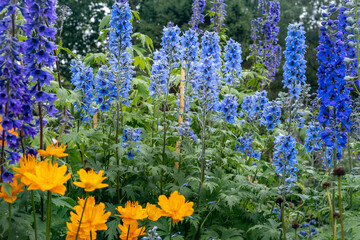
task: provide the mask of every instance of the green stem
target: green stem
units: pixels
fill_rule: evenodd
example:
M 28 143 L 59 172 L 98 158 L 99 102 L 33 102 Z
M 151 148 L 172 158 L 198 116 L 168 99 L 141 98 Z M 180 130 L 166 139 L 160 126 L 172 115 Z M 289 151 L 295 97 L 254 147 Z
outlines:
M 352 155 L 350 147 L 350 136 L 348 142 L 347 147 L 349 158 L 349 170 L 351 173 L 352 169 Z M 353 189 L 354 188 L 350 187 L 350 191 L 349 196 L 350 200 L 349 207 L 350 210 L 352 208 L 353 200 Z
M 31 191 L 32 205 L 33 211 L 34 227 L 35 236 L 35 240 L 37 240 L 37 228 L 36 213 L 35 205 L 34 196 L 34 192 L 32 189 Z
M 12 219 L 11 214 L 11 205 L 9 202 L 8 205 L 9 209 L 8 207 L 9 211 L 9 220 L 8 218 L 9 222 L 8 235 L 8 239 L 10 240 L 11 238 L 11 217 Z
M 80 219 L 79 225 L 77 231 L 75 240 L 77 240 L 79 233 L 81 225 L 81 224 L 83 217 L 86 206 L 87 200 L 88 200 L 88 196 L 87 195 L 85 201 L 82 212 Z
M 346 239 L 344 237 L 344 232 L 343 215 L 342 203 L 341 194 L 341 178 L 342 177 L 338 176 L 338 186 L 339 202 L 339 206 L 340 218 L 341 230 L 341 234 L 342 240 Z
M 51 230 L 51 218 L 52 212 L 51 214 L 52 208 L 52 195 L 51 191 L 48 190 L 47 195 L 47 210 L 46 227 L 46 240 L 50 240 Z
M 200 201 L 201 191 L 202 185 L 204 181 L 205 165 L 205 148 L 206 122 L 207 115 L 206 110 L 207 106 L 205 103 L 205 107 L 203 111 L 202 128 L 202 132 L 201 139 L 202 145 L 201 164 L 201 176 L 198 193 L 197 207 L 199 207 Z M 206 103 L 206 98 L 205 101 Z
M 331 199 L 329 190 L 330 189 L 326 188 L 328 200 L 329 202 L 330 211 L 331 215 L 331 219 L 333 231 L 334 237 L 335 235 L 334 222 L 334 218 L 333 213 L 334 213 L 333 211 Z
M 297 229 L 295 229 L 295 240 L 297 240 Z
M 164 120 L 163 127 L 164 132 L 163 137 L 163 141 L 162 158 L 162 165 L 165 165 L 165 160 L 166 142 L 167 129 L 168 127 L 166 121 L 166 110 L 169 94 L 169 82 L 167 85 L 166 93 L 166 97 L 163 108 L 163 116 Z M 161 169 L 161 174 L 160 185 L 161 194 L 163 194 L 163 179 L 164 171 L 162 167 Z M 171 74 L 172 70 L 171 69 L 169 73 Z
M 130 231 L 130 225 L 129 223 L 127 234 L 126 240 L 128 240 L 129 235 Z
M 90 229 L 90 240 L 92 240 L 92 231 Z
M 170 230 L 170 238 L 169 239 L 171 240 L 172 239 L 173 231 L 173 224 L 171 221 Z
M 335 218 L 334 221 L 334 229 L 333 240 L 336 240 L 336 228 L 337 222 Z
M 284 211 L 284 207 L 282 203 L 281 208 L 281 218 L 282 222 L 283 234 L 283 239 L 286 240 L 286 232 L 285 219 L 284 215 L 285 215 Z

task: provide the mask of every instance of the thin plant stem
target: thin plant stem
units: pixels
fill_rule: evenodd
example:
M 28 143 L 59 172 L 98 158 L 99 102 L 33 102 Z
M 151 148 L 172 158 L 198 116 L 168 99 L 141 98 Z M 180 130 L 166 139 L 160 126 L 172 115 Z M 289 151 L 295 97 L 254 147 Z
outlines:
M 341 190 L 341 178 L 342 177 L 338 176 L 338 186 L 339 202 L 339 206 L 340 218 L 341 230 L 341 234 L 342 240 L 346 239 L 344 237 L 344 232 L 343 215 L 342 203 Z
M 35 240 L 39 239 L 37 237 L 37 227 L 36 212 L 35 206 L 34 195 L 34 190 L 31 190 L 31 196 L 32 204 L 33 212 L 34 226 Z
M 75 240 L 79 239 L 78 238 L 79 233 L 83 217 L 85 211 L 86 205 L 88 198 L 88 196 L 86 196 L 82 212 L 80 219 L 79 224 L 77 231 Z
M 205 143 L 206 131 L 206 126 L 207 114 L 206 110 L 207 106 L 205 103 L 205 107 L 203 111 L 202 122 L 201 140 L 202 144 L 201 163 L 201 174 L 199 186 L 197 203 L 197 207 L 199 207 L 200 201 L 201 191 L 202 185 L 204 181 L 205 165 L 205 152 L 206 154 L 205 147 L 206 147 Z M 206 100 L 205 101 L 206 103 Z
M 331 199 L 329 190 L 330 189 L 326 188 L 328 200 L 329 202 L 330 211 L 331 215 L 331 219 L 333 231 L 334 236 L 335 235 L 334 220 L 333 213 L 334 213 L 333 211 Z
M 350 147 L 350 138 L 348 141 L 347 147 L 349 158 L 349 170 L 351 173 L 352 169 L 352 155 Z M 350 186 L 349 193 L 350 191 L 349 195 L 350 201 L 349 205 L 349 209 L 351 209 L 353 204 L 353 188 L 351 187 Z
M 283 232 L 283 239 L 286 240 L 286 232 L 285 219 L 284 214 L 285 216 L 284 209 L 284 204 L 282 204 L 281 207 L 281 217 Z
M 173 231 L 173 224 L 171 221 L 170 230 L 170 238 L 168 239 L 172 240 L 172 237 L 173 233 L 172 235 Z
M 128 240 L 130 231 L 130 227 L 131 225 L 129 223 L 127 234 L 126 240 Z
M 92 240 L 92 231 L 90 229 L 90 240 Z
M 297 229 L 295 229 L 295 240 L 297 240 Z
M 52 195 L 51 191 L 48 190 L 47 195 L 47 210 L 46 227 L 46 240 L 50 240 L 51 230 L 51 218 L 52 212 L 51 214 L 52 209 L 51 204 L 52 206 Z
M 162 165 L 166 164 L 165 163 L 165 159 L 166 143 L 166 138 L 168 126 L 166 120 L 167 122 L 166 115 L 166 110 L 169 94 L 169 90 L 170 82 L 171 78 L 172 68 L 170 68 L 169 73 L 169 81 L 167 82 L 166 91 L 166 98 L 163 107 L 163 129 L 164 130 L 163 139 L 162 158 Z M 163 185 L 164 171 L 162 167 L 161 169 L 160 187 L 160 191 L 162 195 L 163 193 Z
M 335 218 L 334 221 L 334 229 L 333 240 L 336 240 L 336 228 L 337 222 Z
M 11 233 L 12 235 L 11 230 L 11 217 L 12 219 L 11 212 L 11 205 L 9 202 L 8 205 L 9 209 L 8 207 L 9 211 L 9 220 L 8 218 L 9 223 L 8 234 L 8 239 L 11 240 Z

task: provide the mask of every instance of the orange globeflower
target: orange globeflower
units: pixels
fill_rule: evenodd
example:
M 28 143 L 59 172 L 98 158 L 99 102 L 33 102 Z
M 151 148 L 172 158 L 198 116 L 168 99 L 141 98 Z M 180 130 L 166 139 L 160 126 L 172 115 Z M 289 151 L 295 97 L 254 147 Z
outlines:
M 146 207 L 146 211 L 148 216 L 148 219 L 152 221 L 157 221 L 161 216 L 162 218 L 161 209 L 157 207 L 157 206 L 153 204 L 147 203 Z
M 19 184 L 18 180 L 19 179 L 15 177 L 14 176 L 12 184 L 11 182 L 10 185 L 12 187 L 11 192 L 11 197 L 5 192 L 4 187 L 2 184 L 0 187 L 0 198 L 1 198 L 5 199 L 3 200 L 11 204 L 12 203 L 17 199 L 17 194 L 24 191 L 22 188 L 23 188 L 24 184 L 20 182 Z
M 29 180 L 30 185 L 28 190 L 40 190 L 45 191 L 47 190 L 54 193 L 58 193 L 64 196 L 66 188 L 63 184 L 67 182 L 71 176 L 70 172 L 65 176 L 64 176 L 67 171 L 67 167 L 65 165 L 58 167 L 58 163 L 53 164 L 48 160 L 42 161 L 35 165 L 35 173 L 31 173 L 27 172 L 24 173 L 25 177 Z
M 21 178 L 21 182 L 25 184 L 26 185 L 30 185 L 30 183 L 31 183 L 27 177 L 25 177 L 25 173 L 30 173 L 35 174 L 35 167 L 37 163 L 37 162 L 36 158 L 32 155 L 28 155 L 27 157 L 25 156 L 22 158 L 21 158 L 19 162 L 20 166 L 19 168 L 15 167 L 12 167 L 12 169 L 18 174 L 15 174 L 15 177 Z
M 194 203 L 189 201 L 185 202 L 185 197 L 182 195 L 177 191 L 176 191 L 172 193 L 168 199 L 165 195 L 160 195 L 158 199 L 158 204 L 162 209 L 162 215 L 165 216 L 170 217 L 172 218 L 172 222 L 173 224 L 179 221 L 185 220 L 182 218 L 185 217 L 190 216 L 192 215 L 194 211 L 193 207 Z
M 108 177 L 102 177 L 102 176 L 104 172 L 103 170 L 99 171 L 98 175 L 92 168 L 90 171 L 83 170 L 85 169 L 81 169 L 77 172 L 78 174 L 81 182 L 74 182 L 74 186 L 75 185 L 82 188 L 87 192 L 91 192 L 97 189 L 103 188 L 108 186 L 108 184 L 105 184 L 101 182 L 107 178 Z
M 123 240 L 137 240 L 139 236 L 145 235 L 145 227 L 138 228 L 138 223 L 136 222 L 130 224 L 130 228 L 129 229 L 129 224 L 125 223 L 123 225 L 119 224 L 118 226 L 121 231 L 120 239 Z
M 59 145 L 59 142 L 57 142 L 56 146 L 54 143 L 49 146 L 46 147 L 46 150 L 41 150 L 43 149 L 38 150 L 38 154 L 39 153 L 41 157 L 47 157 L 51 156 L 60 157 L 65 157 L 69 155 L 63 152 L 66 150 L 67 145 L 63 146 L 64 145 Z
M 130 224 L 137 223 L 137 220 L 142 220 L 147 217 L 146 209 L 143 209 L 141 205 L 140 204 L 139 206 L 137 201 L 133 203 L 130 201 L 129 201 L 125 204 L 125 208 L 124 208 L 121 206 L 115 209 L 121 214 L 119 215 L 114 215 L 121 217 L 123 222 L 127 224 Z
M 95 198 L 90 195 L 86 201 L 85 211 L 83 211 L 85 202 L 85 199 L 80 199 L 79 197 L 78 205 L 73 208 L 75 212 L 70 212 L 71 217 L 70 218 L 71 222 L 67 222 L 67 227 L 68 227 L 66 240 L 75 240 L 82 212 L 83 216 L 81 222 L 78 238 L 78 240 L 90 240 L 90 231 L 93 240 L 95 240 L 97 236 L 96 231 L 101 230 L 107 230 L 107 226 L 106 224 L 107 220 L 111 214 L 111 212 L 105 212 L 105 207 L 104 203 L 95 204 Z

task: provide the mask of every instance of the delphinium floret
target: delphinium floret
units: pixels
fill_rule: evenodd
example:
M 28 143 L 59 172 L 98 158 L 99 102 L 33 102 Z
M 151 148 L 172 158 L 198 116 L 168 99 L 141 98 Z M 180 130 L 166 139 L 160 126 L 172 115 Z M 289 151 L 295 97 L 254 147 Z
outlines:
M 237 42 L 230 38 L 227 42 L 225 46 L 224 53 L 224 66 L 223 70 L 224 78 L 225 82 L 229 85 L 237 85 L 242 77 L 242 65 L 241 67 L 242 60 L 241 53 L 242 55 L 241 44 Z
M 237 113 L 238 103 L 237 98 L 235 95 L 227 94 L 223 97 L 225 98 L 219 103 L 219 110 L 221 114 L 221 117 L 226 123 L 234 125 L 235 123 L 235 118 L 237 117 Z
M 265 107 L 268 101 L 269 101 L 267 97 L 267 93 L 266 91 L 263 91 L 259 92 L 255 92 L 255 94 L 250 96 L 245 96 L 245 97 L 241 105 L 242 110 L 240 114 L 241 117 L 247 117 L 251 120 L 254 120 L 260 118 Z
M 320 112 L 318 118 L 319 122 L 324 125 L 324 129 L 321 134 L 321 136 L 327 147 L 331 147 L 337 152 L 336 155 L 341 154 L 341 148 L 346 147 L 348 131 L 349 131 L 352 124 L 350 118 L 352 110 L 351 105 L 350 91 L 345 80 L 346 66 L 344 62 L 344 55 L 343 46 L 344 44 L 341 33 L 338 29 L 338 20 L 331 20 L 331 16 L 336 9 L 335 7 L 325 7 L 325 11 L 323 14 L 326 20 L 322 22 L 320 38 L 317 55 L 319 63 L 318 76 L 319 89 L 318 90 L 318 97 L 321 98 Z
M 205 6 L 205 0 L 194 0 L 193 2 L 192 9 L 193 13 L 191 19 L 192 20 L 188 23 L 192 26 L 192 29 L 197 29 L 199 24 L 200 23 L 204 23 L 204 17 L 203 13 Z
M 260 160 L 261 156 L 261 152 L 259 150 L 255 150 L 253 147 L 253 136 L 250 134 L 246 133 L 244 136 L 240 136 L 237 140 L 237 145 L 236 143 L 235 151 L 239 151 L 240 152 L 246 156 L 254 158 L 258 160 Z
M 136 152 L 140 153 L 139 147 L 137 141 L 138 143 L 141 139 L 141 129 L 137 128 L 125 128 L 123 131 L 123 133 L 121 145 L 124 149 L 129 148 L 131 149 L 127 151 L 127 153 L 128 159 L 132 159 L 135 155 L 134 150 L 136 150 Z
M 20 158 L 19 152 L 26 154 L 26 147 L 24 142 L 24 138 L 29 136 L 34 138 L 38 130 L 33 123 L 32 105 L 34 102 L 32 96 L 35 92 L 29 90 L 29 84 L 28 69 L 23 67 L 22 62 L 22 53 L 24 47 L 29 47 L 28 42 L 20 42 L 15 34 L 18 32 L 15 23 L 18 9 L 23 9 L 17 4 L 11 4 L 10 1 L 3 1 L 0 6 L 0 10 L 4 16 L 0 22 L 0 116 L 0 128 L 1 152 L 0 167 L 2 179 L 7 182 L 12 181 L 13 174 L 5 168 L 8 164 L 11 165 L 17 163 Z M 49 95 L 49 99 L 52 100 L 53 95 Z M 6 152 L 10 156 L 6 156 Z M 6 158 L 10 161 L 6 162 Z
M 93 70 L 90 66 L 86 66 L 79 60 L 72 59 L 70 69 L 72 74 L 71 79 L 72 84 L 75 86 L 75 91 L 77 90 L 82 93 L 82 98 L 81 105 L 76 104 L 74 105 L 77 111 L 80 111 L 81 119 L 85 124 L 90 124 L 92 116 L 96 113 L 96 109 L 93 105 L 94 93 L 95 95 L 94 87 Z
M 273 160 L 273 164 L 275 167 L 275 171 L 282 179 L 280 189 L 279 187 L 280 194 L 288 193 L 292 193 L 292 190 L 288 189 L 293 185 L 293 183 L 297 181 L 297 177 L 296 172 L 298 171 L 297 166 L 298 162 L 296 156 L 297 152 L 296 147 L 296 143 L 295 139 L 291 134 L 287 135 L 280 134 L 275 138 L 274 145 L 275 143 L 274 149 L 275 148 Z
M 304 27 L 298 24 L 290 24 L 288 28 L 288 34 L 286 40 L 286 49 L 284 52 L 285 57 L 284 72 L 284 77 L 283 84 L 284 82 L 284 87 L 288 88 L 291 96 L 299 99 L 302 87 L 305 83 L 306 79 L 305 72 L 306 67 L 305 52 L 306 47 L 305 42 L 305 34 Z
M 281 119 L 280 121 L 281 115 L 281 106 L 275 101 L 270 101 L 266 103 L 263 109 L 261 116 L 260 125 L 266 126 L 268 130 L 274 130 L 275 127 L 281 123 Z

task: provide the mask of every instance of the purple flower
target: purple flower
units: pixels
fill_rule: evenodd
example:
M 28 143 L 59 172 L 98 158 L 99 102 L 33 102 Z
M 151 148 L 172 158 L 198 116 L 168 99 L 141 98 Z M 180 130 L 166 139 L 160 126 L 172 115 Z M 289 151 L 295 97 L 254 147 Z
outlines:
M 192 7 L 193 13 L 191 19 L 192 20 L 188 23 L 192 25 L 192 29 L 197 29 L 199 23 L 204 23 L 204 15 L 202 14 L 204 10 L 205 6 L 205 0 L 194 0 L 193 3 Z
M 14 174 L 10 172 L 5 169 L 5 170 L 2 175 L 2 178 L 4 182 L 12 183 L 13 182 Z

